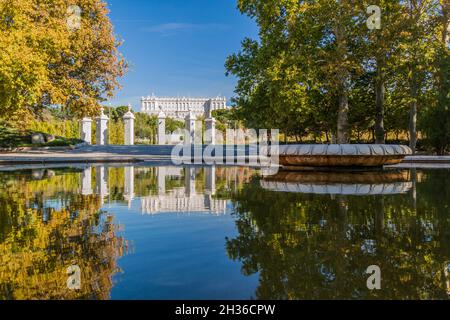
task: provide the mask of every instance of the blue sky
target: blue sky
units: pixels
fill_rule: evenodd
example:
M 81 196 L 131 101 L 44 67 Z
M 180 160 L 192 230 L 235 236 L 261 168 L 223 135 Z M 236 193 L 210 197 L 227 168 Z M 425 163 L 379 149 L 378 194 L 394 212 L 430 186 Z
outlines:
M 110 102 L 114 105 L 132 104 L 135 111 L 140 109 L 140 97 L 154 93 L 158 96 L 186 96 L 197 97 L 222 95 L 229 99 L 233 94 L 236 79 L 225 76 L 224 62 L 227 56 L 239 50 L 241 41 L 247 36 L 257 38 L 257 29 L 255 23 L 236 9 L 236 0 L 106 0 L 111 11 L 110 16 L 117 36 L 125 42 L 120 50 L 130 64 L 130 68 L 126 76 L 120 81 L 123 87 Z

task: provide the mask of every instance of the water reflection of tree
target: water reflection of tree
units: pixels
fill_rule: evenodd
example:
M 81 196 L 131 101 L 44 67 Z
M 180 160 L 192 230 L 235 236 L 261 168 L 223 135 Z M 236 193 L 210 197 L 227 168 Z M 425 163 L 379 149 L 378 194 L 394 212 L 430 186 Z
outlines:
M 0 175 L 0 299 L 108 299 L 112 284 L 112 276 L 118 269 L 116 262 L 126 248 L 124 240 L 116 235 L 117 227 L 110 216 L 100 210 L 100 199 L 96 196 L 82 196 L 78 194 L 79 182 L 79 173 L 69 173 L 35 181 L 31 180 L 29 174 Z M 67 289 L 67 268 L 75 263 L 81 270 L 81 289 L 74 291 Z M 48 199 L 57 203 L 53 205 L 45 204 Z
M 428 178 L 417 187 L 417 209 L 415 210 L 408 195 L 358 197 L 354 196 L 326 196 L 271 192 L 263 190 L 256 179 L 232 196 L 236 207 L 238 236 L 234 239 L 227 239 L 227 252 L 232 259 L 241 261 L 243 273 L 247 275 L 259 273 L 260 283 L 255 296 L 260 299 L 375 299 L 379 298 L 394 299 L 448 299 L 444 270 L 446 262 L 450 260 L 450 212 L 450 194 L 449 173 L 436 172 L 427 174 Z M 366 268 L 373 264 L 381 266 L 383 290 L 370 292 L 366 286 Z

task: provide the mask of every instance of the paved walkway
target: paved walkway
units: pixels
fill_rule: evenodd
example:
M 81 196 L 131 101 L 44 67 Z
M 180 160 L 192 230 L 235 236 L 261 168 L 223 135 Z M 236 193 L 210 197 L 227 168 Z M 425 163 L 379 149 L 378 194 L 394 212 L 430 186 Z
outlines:
M 43 165 L 48 164 L 99 163 L 118 163 L 145 162 L 153 161 L 162 162 L 171 162 L 171 156 L 174 146 L 84 146 L 77 149 L 71 150 L 31 150 L 18 153 L 0 153 L 0 166 L 6 166 L 26 164 L 39 164 Z M 242 159 L 247 158 L 240 155 L 234 159 Z M 197 155 L 192 148 L 192 156 Z M 224 155 L 227 154 L 227 150 L 224 150 Z M 238 149 L 243 151 L 243 147 Z M 235 149 L 234 147 L 229 149 Z
M 74 150 L 33 150 L 17 153 L 0 153 L 0 165 L 29 164 L 40 164 L 57 163 L 61 164 L 68 163 L 122 162 L 161 161 L 166 161 L 170 159 L 173 146 L 84 146 Z M 450 164 L 450 156 L 411 156 L 405 158 L 404 164 Z
M 52 150 L 33 150 L 17 153 L 0 153 L 0 164 L 25 164 L 38 163 L 42 164 L 49 163 L 67 163 L 90 162 L 135 162 L 151 160 L 169 160 L 173 146 L 86 146 L 73 150 L 62 150 L 58 151 Z

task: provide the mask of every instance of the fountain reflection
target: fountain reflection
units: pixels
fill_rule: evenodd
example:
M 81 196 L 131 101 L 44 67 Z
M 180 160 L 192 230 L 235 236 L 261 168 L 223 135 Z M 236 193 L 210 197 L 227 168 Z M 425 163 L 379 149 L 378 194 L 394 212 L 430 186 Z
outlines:
M 384 195 L 405 193 L 413 188 L 409 171 L 392 171 L 370 172 L 356 172 L 351 173 L 343 172 L 281 172 L 275 175 L 266 177 L 261 181 L 261 186 L 267 190 L 281 192 L 320 194 L 349 195 Z

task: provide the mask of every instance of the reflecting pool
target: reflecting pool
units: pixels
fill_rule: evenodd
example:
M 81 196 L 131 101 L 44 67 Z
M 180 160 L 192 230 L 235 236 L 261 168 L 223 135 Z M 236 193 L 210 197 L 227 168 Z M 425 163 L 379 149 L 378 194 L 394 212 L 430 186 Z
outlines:
M 273 175 L 247 167 L 179 167 L 147 165 L 110 166 L 97 164 L 65 167 L 22 167 L 0 172 L 0 299 L 367 299 L 449 299 L 450 292 L 450 169 L 392 169 L 382 172 L 356 173 L 283 172 Z M 365 273 L 370 266 L 378 266 L 381 273 L 381 289 L 371 291 L 367 285 L 370 274 Z

